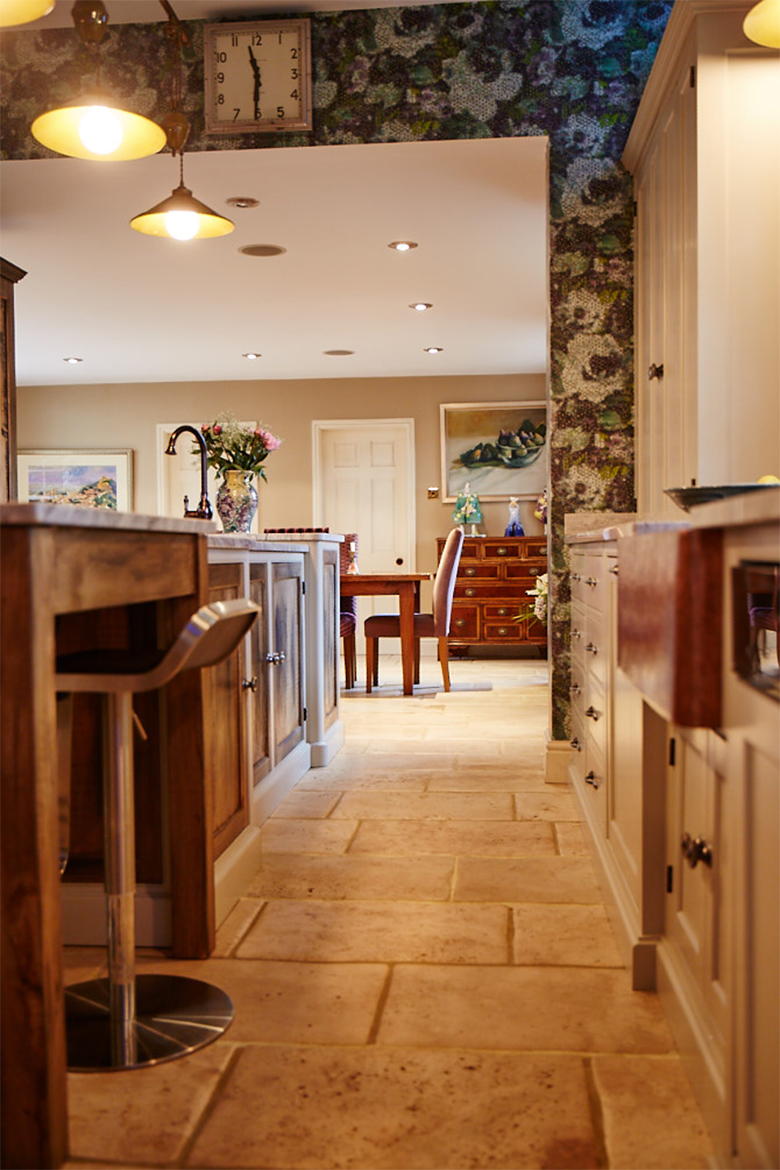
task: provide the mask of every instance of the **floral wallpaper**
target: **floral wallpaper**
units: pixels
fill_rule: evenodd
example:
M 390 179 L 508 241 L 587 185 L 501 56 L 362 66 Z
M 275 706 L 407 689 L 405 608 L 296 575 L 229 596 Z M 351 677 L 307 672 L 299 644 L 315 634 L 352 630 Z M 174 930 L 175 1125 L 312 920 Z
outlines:
M 553 737 L 566 739 L 569 708 L 569 587 L 563 531 L 564 514 L 581 510 L 634 510 L 633 311 L 633 218 L 631 180 L 619 160 L 673 0 L 483 0 L 471 3 L 311 14 L 315 128 L 311 134 L 206 138 L 203 133 L 202 29 L 189 21 L 190 44 L 185 50 L 184 109 L 192 123 L 189 150 L 255 148 L 534 135 L 550 137 L 551 352 L 550 356 L 551 436 L 550 550 Z M 39 158 L 48 155 L 29 135 L 30 122 L 49 100 L 70 98 L 91 66 L 73 29 L 37 31 L 33 26 L 3 34 L 0 157 Z M 101 68 L 116 93 L 133 100 L 140 111 L 159 119 L 169 107 L 167 49 L 160 25 L 111 25 L 100 51 Z

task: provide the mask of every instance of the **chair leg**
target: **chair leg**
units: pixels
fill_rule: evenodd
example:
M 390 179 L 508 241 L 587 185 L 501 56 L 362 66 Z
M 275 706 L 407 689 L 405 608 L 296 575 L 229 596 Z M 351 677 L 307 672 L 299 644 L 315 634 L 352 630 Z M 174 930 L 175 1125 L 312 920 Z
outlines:
M 444 688 L 445 692 L 449 692 L 451 688 L 449 669 L 449 662 L 448 641 L 447 637 L 441 637 L 438 639 L 439 647 L 439 656 L 442 672 Z
M 346 688 L 351 689 L 355 687 L 356 683 L 356 640 L 354 634 L 346 634 L 343 639 L 343 644 Z
M 374 659 L 377 654 L 377 640 L 366 635 L 366 692 L 371 694 L 375 672 Z
M 371 640 L 373 644 L 372 669 L 372 680 L 374 687 L 379 685 L 378 665 L 379 655 L 379 639 L 377 638 Z

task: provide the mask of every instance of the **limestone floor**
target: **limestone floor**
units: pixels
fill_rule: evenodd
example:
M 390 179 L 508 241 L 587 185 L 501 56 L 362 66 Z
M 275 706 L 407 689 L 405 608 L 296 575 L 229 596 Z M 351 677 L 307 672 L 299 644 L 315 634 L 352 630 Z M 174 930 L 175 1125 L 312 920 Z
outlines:
M 595 1167 L 688 1169 L 708 1166 L 710 1147 L 657 998 L 631 989 L 620 961 L 570 793 L 543 783 L 543 746 L 548 717 L 547 663 L 540 660 L 460 660 L 452 664 L 453 691 L 442 694 L 436 661 L 423 660 L 423 685 L 413 698 L 400 695 L 398 659 L 388 656 L 381 660 L 381 690 L 343 696 L 347 745 L 328 767 L 310 771 L 263 829 L 264 861 L 252 884 L 220 930 L 216 953 L 207 962 L 172 962 L 162 953 L 144 952 L 139 968 L 183 973 L 213 981 L 233 998 L 237 1017 L 224 1038 L 186 1059 L 127 1073 L 69 1074 L 72 1166 L 267 1168 L 433 1170 Z M 101 953 L 73 948 L 67 952 L 68 983 L 96 974 Z

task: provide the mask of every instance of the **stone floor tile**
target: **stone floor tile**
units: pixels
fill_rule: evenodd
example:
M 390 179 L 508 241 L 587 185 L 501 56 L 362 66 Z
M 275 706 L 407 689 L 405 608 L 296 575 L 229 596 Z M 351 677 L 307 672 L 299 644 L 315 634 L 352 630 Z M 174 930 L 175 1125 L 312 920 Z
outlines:
M 512 797 L 507 793 L 402 793 L 372 792 L 345 792 L 333 814 L 334 818 L 345 817 L 363 819 L 387 819 L 486 820 L 513 821 Z
M 544 792 L 544 779 L 541 767 L 517 765 L 514 761 L 509 759 L 490 768 L 472 769 L 466 766 L 456 771 L 444 771 L 430 778 L 427 787 L 428 792 L 499 792 L 514 793 L 519 790 Z
M 550 857 L 509 859 L 465 857 L 458 859 L 453 897 L 457 901 L 498 901 L 514 903 L 536 902 L 543 903 L 596 903 L 602 900 L 592 864 L 588 858 L 572 857 Z
M 264 852 L 283 853 L 341 854 L 345 852 L 358 827 L 358 821 L 327 819 L 329 820 L 270 818 L 261 828 L 261 844 Z
M 264 905 L 260 899 L 240 898 L 217 929 L 215 949 L 212 953 L 213 958 L 223 958 L 229 955 L 246 932 Z
M 257 1043 L 366 1044 L 387 977 L 387 967 L 381 964 L 266 961 L 232 958 L 228 960 L 214 959 L 177 963 L 167 960 L 139 965 L 139 969 L 165 973 L 181 974 L 213 984 L 225 992 L 233 1002 L 236 1015 L 225 1036 L 232 1043 Z
M 590 853 L 582 824 L 571 822 L 564 821 L 555 823 L 555 834 L 560 854 L 568 856 L 589 856 Z
M 296 787 L 286 797 L 273 813 L 271 819 L 290 818 L 302 819 L 307 818 L 326 818 L 339 802 L 340 794 L 324 791 L 312 791 L 300 790 Z
M 554 965 L 622 968 L 622 964 L 608 916 L 603 905 L 537 904 L 513 907 L 513 946 L 514 962 L 519 965 Z
M 610 1165 L 626 1170 L 666 1170 L 670 1167 L 699 1170 L 712 1165 L 713 1150 L 680 1060 L 645 1056 L 598 1056 L 593 1058 L 593 1073 L 602 1108 L 604 1134 Z
M 548 790 L 540 794 L 533 792 L 519 792 L 515 794 L 515 805 L 517 820 L 540 819 L 563 822 L 567 821 L 578 822 L 581 818 L 573 797 L 569 791 Z
M 509 960 L 508 930 L 510 913 L 505 907 L 422 903 L 390 904 L 386 902 L 298 902 L 288 901 L 269 904 L 237 950 L 237 957 L 243 959 L 283 959 L 329 962 L 384 962 L 504 964 Z
M 361 790 L 400 791 L 425 791 L 429 786 L 432 777 L 438 776 L 438 769 L 419 769 L 397 770 L 386 767 L 371 769 L 365 767 L 353 770 L 342 769 L 338 772 L 320 775 L 325 769 L 312 769 L 297 785 L 298 790 L 306 791 L 319 790 L 328 792 Z
M 428 854 L 512 857 L 529 856 L 553 856 L 557 852 L 551 824 L 543 822 L 500 822 L 488 821 L 460 822 L 418 821 L 378 821 L 366 820 L 361 823 L 349 847 L 350 854 L 372 854 L 390 856 L 414 856 Z
M 234 1168 L 273 1167 L 280 1170 L 458 1170 L 490 1167 L 499 1170 L 578 1167 L 586 1170 L 599 1165 L 597 1143 L 593 1133 L 582 1061 L 569 1056 L 490 1053 L 327 1049 L 269 1047 L 243 1049 L 225 1089 L 184 1163 L 189 1167 Z
M 142 1165 L 176 1164 L 199 1119 L 204 1113 L 235 1048 L 225 1041 L 220 1041 L 184 1058 L 137 1070 L 68 1075 L 70 1158 L 88 1159 L 99 1164 Z
M 246 896 L 268 898 L 359 899 L 445 901 L 449 900 L 454 863 L 451 858 L 423 857 L 412 859 L 401 859 L 348 856 L 342 857 L 268 853 L 264 856 L 263 864 L 250 885 Z
M 626 972 L 606 969 L 538 967 L 433 966 L 398 965 L 394 968 L 378 1034 L 378 1044 L 430 1047 L 472 1047 L 477 1049 L 665 1053 L 672 1049 L 672 1040 L 656 993 L 632 991 Z

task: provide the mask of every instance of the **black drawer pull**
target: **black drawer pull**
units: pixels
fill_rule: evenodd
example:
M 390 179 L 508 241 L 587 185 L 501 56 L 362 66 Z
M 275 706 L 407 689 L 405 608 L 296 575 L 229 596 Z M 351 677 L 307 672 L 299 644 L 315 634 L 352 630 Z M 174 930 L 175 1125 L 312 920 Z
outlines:
M 582 751 L 582 746 L 579 741 L 577 737 L 570 740 L 570 745 L 574 750 L 578 751 Z
M 574 695 L 578 695 L 581 689 L 578 683 L 574 682 L 570 687 L 570 692 Z
M 250 679 L 243 679 L 241 685 L 242 689 L 251 691 L 255 693 L 258 687 L 258 678 L 254 676 Z
M 595 789 L 598 789 L 600 785 L 600 780 L 596 777 L 595 773 L 591 769 L 584 777 L 584 781 Z
M 591 642 L 588 642 L 585 648 L 586 652 L 593 654 L 594 656 L 597 655 L 598 651 L 597 647 Z
M 580 639 L 582 636 L 581 632 L 577 628 L 573 628 L 571 635 L 572 639 Z
M 596 710 L 593 706 L 589 706 L 584 713 L 586 717 L 592 718 L 596 722 L 600 717 L 600 712 Z
M 581 575 L 578 573 L 573 573 L 571 576 L 571 580 L 574 582 L 579 583 L 581 580 Z
M 592 577 L 588 577 L 585 581 L 586 584 L 591 587 L 595 587 L 598 583 L 598 580 Z
M 712 846 L 701 837 L 693 838 L 685 831 L 681 840 L 681 848 L 686 861 L 691 868 L 695 868 L 699 861 L 710 867 L 713 863 Z

